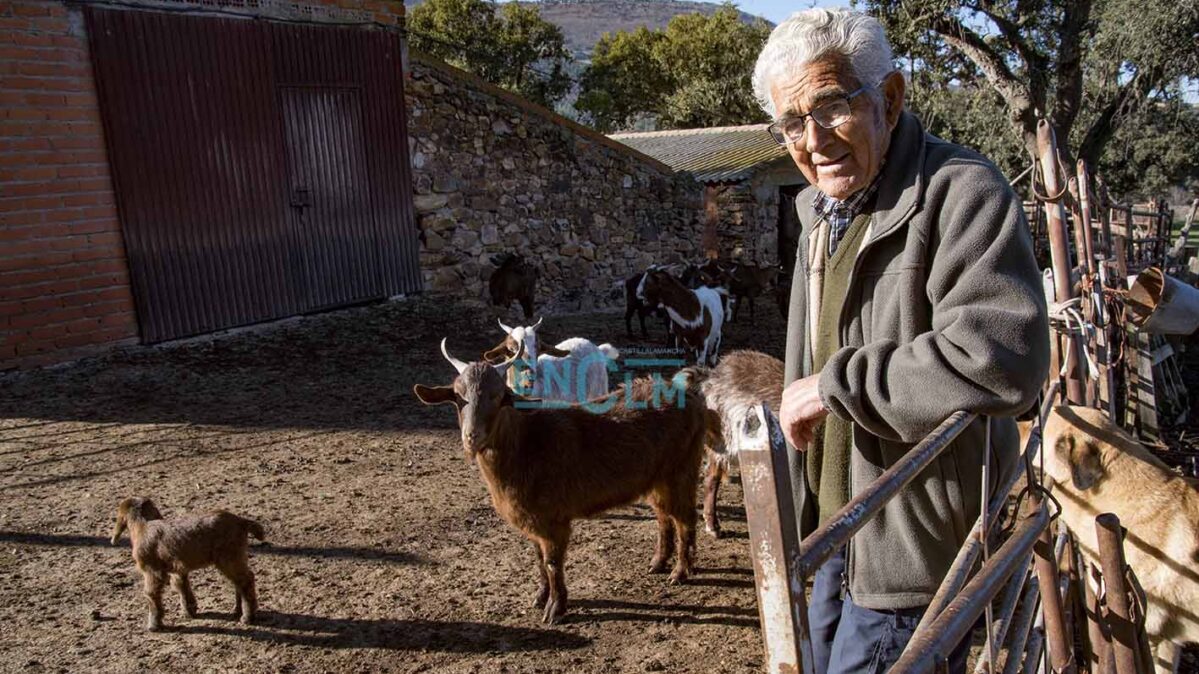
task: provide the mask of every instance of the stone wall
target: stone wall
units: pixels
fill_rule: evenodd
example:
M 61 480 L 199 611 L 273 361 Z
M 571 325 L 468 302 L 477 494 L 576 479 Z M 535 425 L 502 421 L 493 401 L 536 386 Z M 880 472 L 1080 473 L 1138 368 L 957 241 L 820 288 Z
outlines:
M 720 258 L 736 260 L 752 264 L 772 265 L 777 263 L 775 239 L 775 228 L 772 224 L 772 218 L 777 218 L 777 196 L 768 196 L 766 201 L 760 201 L 755 194 L 751 182 L 709 185 L 708 198 L 714 202 L 714 208 L 709 211 L 716 214 L 715 232 Z
M 582 311 L 624 306 L 622 280 L 651 263 L 699 259 L 703 187 L 688 177 L 674 175 L 666 166 L 629 148 L 429 57 L 411 52 L 406 83 L 416 213 L 422 233 L 421 266 L 427 291 L 484 302 L 494 254 L 509 251 L 520 253 L 542 269 L 536 301 L 538 313 Z

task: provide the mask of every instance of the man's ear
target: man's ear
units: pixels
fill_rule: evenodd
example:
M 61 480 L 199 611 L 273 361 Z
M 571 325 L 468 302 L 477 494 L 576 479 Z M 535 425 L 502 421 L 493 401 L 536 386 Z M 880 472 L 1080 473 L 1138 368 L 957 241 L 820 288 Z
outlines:
M 446 386 L 430 387 L 418 384 L 413 386 L 413 391 L 417 398 L 427 405 L 431 405 L 457 402 L 457 396 L 452 386 Z
M 906 87 L 906 81 L 901 71 L 895 70 L 886 76 L 880 86 L 885 104 L 885 117 L 888 129 L 894 129 L 903 110 Z

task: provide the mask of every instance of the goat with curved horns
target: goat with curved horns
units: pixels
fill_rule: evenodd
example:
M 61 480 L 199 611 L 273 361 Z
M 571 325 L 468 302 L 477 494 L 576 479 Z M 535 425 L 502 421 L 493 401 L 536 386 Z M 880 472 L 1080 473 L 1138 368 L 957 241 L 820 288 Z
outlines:
M 519 355 L 529 366 L 525 373 L 519 373 L 514 369 L 509 371 L 508 384 L 515 391 L 527 391 L 529 395 L 546 400 L 580 403 L 609 393 L 608 362 L 619 358 L 619 351 L 607 343 L 597 346 L 589 340 L 579 337 L 567 339 L 551 347 L 540 346 L 537 332 L 544 318 L 529 326 L 510 327 L 498 321 L 507 336 L 500 344 L 484 353 L 483 360 L 493 363 Z M 531 380 L 516 378 L 527 373 Z
M 464 452 L 476 461 L 497 514 L 534 543 L 539 584 L 534 606 L 543 610 L 542 621 L 553 624 L 567 611 L 564 563 L 573 520 L 588 517 L 646 498 L 656 513 L 659 539 L 649 572 L 664 573 L 673 547 L 675 562 L 669 581 L 684 582 L 692 572 L 696 524 L 695 499 L 706 431 L 707 411 L 694 386 L 686 378 L 674 398 L 661 396 L 661 381 L 643 378 L 617 388 L 602 413 L 583 405 L 554 409 L 520 407 L 502 378 L 513 360 L 495 365 L 484 362 L 465 363 L 450 356 L 442 339 L 442 353 L 459 373 L 450 386 L 414 386 L 414 394 L 426 405 L 448 403 L 456 406 Z M 637 404 L 616 404 L 630 399 Z

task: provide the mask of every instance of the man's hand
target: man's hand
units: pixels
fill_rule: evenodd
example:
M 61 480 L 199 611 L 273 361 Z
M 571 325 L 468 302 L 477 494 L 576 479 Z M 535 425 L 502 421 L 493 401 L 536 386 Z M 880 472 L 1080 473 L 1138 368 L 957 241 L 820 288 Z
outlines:
M 819 395 L 819 373 L 793 382 L 785 388 L 782 398 L 780 410 L 780 424 L 787 439 L 797 450 L 804 451 L 813 439 L 816 426 L 828 413 Z

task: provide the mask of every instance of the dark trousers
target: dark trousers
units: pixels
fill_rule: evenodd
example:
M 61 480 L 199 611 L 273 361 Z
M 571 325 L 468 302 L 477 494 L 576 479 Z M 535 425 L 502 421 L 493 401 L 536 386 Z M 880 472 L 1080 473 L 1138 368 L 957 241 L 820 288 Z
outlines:
M 883 673 L 895 664 L 912 636 L 926 607 L 892 610 L 874 610 L 861 607 L 853 603 L 848 593 L 841 597 L 842 574 L 845 566 L 845 552 L 843 548 L 827 561 L 815 574 L 809 614 L 813 662 L 805 663 L 805 674 Z M 949 667 L 950 674 L 964 674 L 971 639 L 967 635 L 950 656 Z

